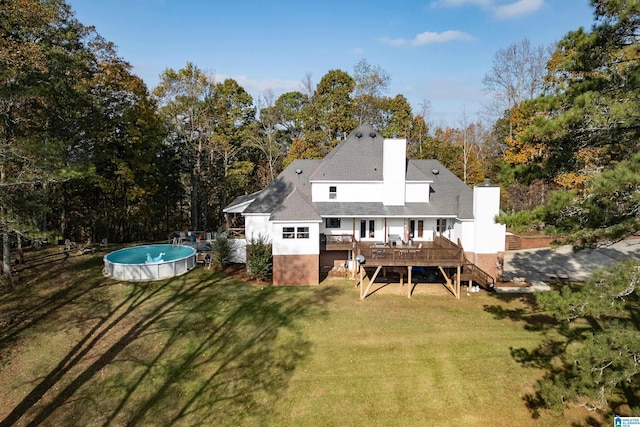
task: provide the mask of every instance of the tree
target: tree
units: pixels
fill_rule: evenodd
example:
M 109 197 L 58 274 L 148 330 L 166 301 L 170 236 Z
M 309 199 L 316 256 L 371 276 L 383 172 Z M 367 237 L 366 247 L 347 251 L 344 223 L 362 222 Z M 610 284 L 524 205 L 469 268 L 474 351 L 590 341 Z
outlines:
M 485 75 L 482 81 L 485 89 L 493 98 L 493 105 L 488 109 L 501 116 L 504 111 L 510 110 L 526 100 L 533 99 L 544 92 L 545 86 L 546 64 L 552 52 L 552 47 L 532 46 L 530 41 L 526 38 L 517 43 L 513 43 L 506 48 L 498 50 L 494 56 L 491 71 Z
M 638 381 L 640 374 L 640 336 L 632 320 L 638 309 L 637 290 L 640 277 L 640 261 L 633 259 L 619 261 L 609 268 L 596 270 L 588 281 L 577 289 L 566 286 L 559 292 L 548 292 L 537 295 L 536 302 L 541 309 L 550 313 L 560 322 L 560 335 L 545 342 L 530 354 L 521 354 L 522 360 L 543 360 L 554 366 L 537 385 L 538 399 L 546 406 L 561 410 L 568 405 L 575 405 L 606 414 L 611 410 L 611 406 L 626 402 L 633 406 L 640 392 Z
M 379 66 L 373 66 L 363 59 L 354 66 L 354 73 L 353 77 L 355 82 L 353 93 L 355 108 L 355 114 L 358 124 L 368 123 L 371 124 L 378 124 L 381 120 L 381 114 L 384 109 L 381 103 L 385 94 L 388 90 L 390 82 L 390 75 L 383 69 Z
M 3 245 L 3 274 L 11 276 L 9 234 L 19 233 L 21 218 L 33 215 L 34 205 L 21 203 L 31 198 L 15 198 L 20 193 L 41 191 L 46 184 L 59 177 L 61 170 L 83 163 L 87 153 L 82 144 L 91 105 L 89 84 L 95 63 L 93 55 L 88 46 L 89 41 L 101 42 L 97 35 L 74 19 L 69 6 L 62 1 L 41 2 L 33 0 L 18 1 L 13 0 L 3 2 L 0 18 L 0 214 Z M 46 158 L 38 153 L 47 153 Z
M 305 131 L 304 136 L 309 142 L 317 144 L 324 149 L 328 150 L 334 147 L 339 139 L 343 139 L 357 125 L 354 116 L 354 107 L 351 96 L 355 85 L 354 79 L 345 72 L 340 70 L 330 70 L 320 81 L 311 100 L 307 105 L 304 112 Z
M 379 100 L 380 110 L 380 122 L 376 123 L 379 131 L 384 137 L 389 138 L 393 137 L 402 138 L 409 138 L 411 130 L 411 122 L 413 117 L 411 107 L 407 99 L 402 95 L 398 95 L 393 98 L 383 98 Z
M 597 22 L 589 33 L 582 29 L 568 33 L 560 42 L 549 65 L 547 81 L 553 92 L 530 101 L 535 117 L 524 130 L 522 138 L 529 144 L 542 144 L 547 154 L 542 166 L 546 175 L 557 181 L 574 173 L 575 188 L 553 192 L 545 204 L 531 211 L 506 216 L 504 222 L 537 224 L 575 244 L 576 249 L 605 245 L 638 234 L 640 230 L 640 176 L 639 131 L 640 53 L 640 5 L 637 1 L 615 0 L 592 0 Z M 640 267 L 637 260 L 622 260 L 609 269 L 596 272 L 584 285 L 573 288 L 566 286 L 559 292 L 552 292 L 535 298 L 540 307 L 562 322 L 558 330 L 563 338 L 550 340 L 525 359 L 550 360 L 546 377 L 537 385 L 538 399 L 541 405 L 558 408 L 574 404 L 611 414 L 612 405 L 627 405 L 637 414 L 640 394 L 638 383 L 640 344 L 637 321 L 638 303 L 637 281 Z
M 420 110 L 419 114 L 412 118 L 412 122 L 410 127 L 411 131 L 409 138 L 411 151 L 409 152 L 416 158 L 423 158 L 423 144 L 425 144 L 429 138 L 430 126 L 428 119 L 431 108 L 430 102 L 426 100 L 423 100 L 420 105 Z
M 161 111 L 170 127 L 170 137 L 172 144 L 178 148 L 185 160 L 185 168 L 189 171 L 190 193 L 191 228 L 196 230 L 201 229 L 200 224 L 201 219 L 200 190 L 203 179 L 203 172 L 202 163 L 208 147 L 212 144 L 211 135 L 208 131 L 211 105 L 207 102 L 214 90 L 214 84 L 205 73 L 192 63 L 187 63 L 185 68 L 176 71 L 169 68 L 162 73 L 160 82 L 153 92 L 161 107 Z
M 563 182 L 582 182 L 591 175 L 598 173 L 610 165 L 629 158 L 640 149 L 640 96 L 640 82 L 637 77 L 640 72 L 640 53 L 637 48 L 640 26 L 637 3 L 632 1 L 593 0 L 591 4 L 595 7 L 596 23 L 590 33 L 580 29 L 569 33 L 560 41 L 551 61 L 547 81 L 553 92 L 533 101 L 537 117 L 522 136 L 530 144 L 543 144 L 548 153 L 545 163 L 546 174 Z
M 244 194 L 249 190 L 256 191 L 251 186 L 251 178 L 255 170 L 256 161 L 249 156 L 248 148 L 251 144 L 255 144 L 258 128 L 255 117 L 255 109 L 252 98 L 234 79 L 226 79 L 221 83 L 216 84 L 213 92 L 207 103 L 211 108 L 207 133 L 212 143 L 209 161 L 209 199 L 207 205 L 211 210 L 211 221 L 219 221 L 222 217 L 222 210 L 231 199 L 239 194 Z

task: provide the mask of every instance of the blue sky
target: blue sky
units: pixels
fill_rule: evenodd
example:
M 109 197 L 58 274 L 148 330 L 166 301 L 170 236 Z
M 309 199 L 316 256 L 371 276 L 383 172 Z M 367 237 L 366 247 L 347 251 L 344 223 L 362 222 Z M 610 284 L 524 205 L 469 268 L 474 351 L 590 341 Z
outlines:
M 569 31 L 582 27 L 589 29 L 593 23 L 593 12 L 588 0 L 328 0 L 321 1 L 295 0 L 67 0 L 84 25 L 94 25 L 100 34 L 117 45 L 119 55 L 133 65 L 135 73 L 145 81 L 150 90 L 158 84 L 160 74 L 167 68 L 180 69 L 190 61 L 219 81 L 232 77 L 255 98 L 271 88 L 275 95 L 301 89 L 301 82 L 308 73 L 315 84 L 331 69 L 340 69 L 352 74 L 354 65 L 362 59 L 387 71 L 391 78 L 389 96 L 404 94 L 417 114 L 422 102 L 431 102 L 431 119 L 434 123 L 455 125 L 463 113 L 473 116 L 489 101 L 483 91 L 482 77 L 490 71 L 495 52 L 527 37 L 534 46 L 557 42 Z

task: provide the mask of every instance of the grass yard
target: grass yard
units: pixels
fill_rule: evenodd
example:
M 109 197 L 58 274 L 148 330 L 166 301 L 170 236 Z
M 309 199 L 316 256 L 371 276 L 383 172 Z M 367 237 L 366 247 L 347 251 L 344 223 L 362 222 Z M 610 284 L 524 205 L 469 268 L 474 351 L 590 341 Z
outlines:
M 13 289 L 2 289 L 0 307 L 0 425 L 91 426 L 149 425 L 154 426 L 254 426 L 419 426 L 550 426 L 581 425 L 587 414 L 578 411 L 562 415 L 545 412 L 533 416 L 525 401 L 541 371 L 520 365 L 512 355 L 520 349 L 533 349 L 542 339 L 541 331 L 524 327 L 530 309 L 525 298 L 503 297 L 484 293 L 465 295 L 459 301 L 448 295 L 417 294 L 410 300 L 403 296 L 375 293 L 362 302 L 353 282 L 333 280 L 316 287 L 264 287 L 246 284 L 201 267 L 179 278 L 149 283 L 124 283 L 102 277 L 102 254 L 61 257 L 52 255 L 26 269 Z

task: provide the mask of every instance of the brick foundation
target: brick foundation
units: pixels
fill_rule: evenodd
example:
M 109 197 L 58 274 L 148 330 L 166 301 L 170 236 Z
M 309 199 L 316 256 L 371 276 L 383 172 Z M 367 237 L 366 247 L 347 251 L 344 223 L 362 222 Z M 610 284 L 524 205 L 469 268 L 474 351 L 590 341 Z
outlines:
M 319 259 L 318 255 L 278 255 L 273 257 L 273 285 L 315 285 L 319 284 Z
M 484 271 L 490 275 L 496 280 L 498 281 L 502 280 L 503 275 L 504 253 L 490 254 L 479 254 L 471 253 L 467 252 L 466 255 L 468 260 L 472 262 Z
M 320 267 L 321 271 L 327 271 L 334 267 L 338 263 L 344 264 L 347 262 L 349 253 L 348 251 L 320 251 Z

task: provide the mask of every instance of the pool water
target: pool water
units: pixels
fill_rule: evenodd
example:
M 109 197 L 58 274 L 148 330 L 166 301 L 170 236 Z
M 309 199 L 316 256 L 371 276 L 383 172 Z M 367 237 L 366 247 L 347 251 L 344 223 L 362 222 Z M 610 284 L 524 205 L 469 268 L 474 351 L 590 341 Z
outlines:
M 160 253 L 164 253 L 162 260 L 165 261 L 171 261 L 184 258 L 194 253 L 194 249 L 187 246 L 175 246 L 168 244 L 160 244 L 154 245 L 139 246 L 123 249 L 109 253 L 106 257 L 107 260 L 113 263 L 126 264 L 144 264 L 146 260 L 146 254 L 149 253 L 152 258 L 157 257 Z

